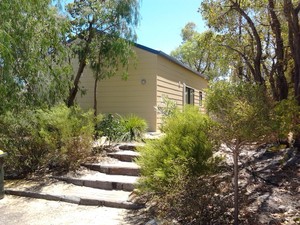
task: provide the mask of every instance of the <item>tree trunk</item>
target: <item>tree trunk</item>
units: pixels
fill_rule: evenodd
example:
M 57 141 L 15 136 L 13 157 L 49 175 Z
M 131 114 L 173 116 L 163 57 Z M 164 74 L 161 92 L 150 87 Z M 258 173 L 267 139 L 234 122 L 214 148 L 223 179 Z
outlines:
M 70 107 L 74 105 L 75 98 L 78 92 L 79 84 L 80 79 L 86 65 L 86 56 L 81 59 L 81 60 L 79 64 L 79 68 L 78 68 L 76 76 L 73 83 L 73 87 L 70 89 L 69 96 L 67 102 L 67 106 Z
M 95 78 L 94 87 L 94 115 L 96 118 L 97 114 L 97 92 L 98 80 L 99 79 Z
M 274 6 L 274 2 L 273 0 L 269 0 L 269 11 L 271 18 L 271 28 L 275 36 L 276 48 L 275 47 L 276 58 L 276 62 L 275 66 L 277 74 L 276 85 L 278 92 L 278 101 L 285 99 L 287 99 L 288 95 L 288 86 L 286 78 L 284 74 L 284 48 L 283 39 L 281 33 L 281 25 L 279 20 L 275 12 Z
M 300 3 L 298 3 L 298 6 L 294 8 L 294 6 L 291 0 L 284 0 L 284 12 L 288 22 L 289 34 L 289 42 L 293 59 L 294 61 L 294 72 L 293 76 L 294 84 L 294 95 L 298 103 L 299 106 L 300 104 L 300 31 L 298 14 L 300 9 Z
M 238 3 L 231 0 L 232 6 L 232 8 L 238 12 L 247 22 L 251 30 L 255 40 L 256 44 L 256 51 L 255 56 L 253 59 L 253 64 L 254 71 L 250 71 L 253 73 L 254 81 L 259 84 L 263 86 L 265 82 L 262 76 L 261 70 L 262 50 L 262 46 L 260 37 L 256 28 L 255 25 L 252 20 L 247 14 L 240 6 Z
M 92 41 L 94 36 L 93 23 L 95 22 L 91 21 L 89 25 L 89 27 L 87 31 L 88 33 L 88 37 L 86 41 L 85 39 L 85 46 L 81 53 L 82 53 L 82 57 L 78 56 L 79 58 L 79 67 L 77 71 L 76 76 L 73 83 L 73 87 L 71 88 L 70 88 L 68 100 L 67 98 L 67 106 L 69 107 L 73 105 L 74 105 L 75 98 L 78 92 L 79 86 L 79 82 L 85 67 L 87 58 L 89 52 L 90 44 Z
M 238 184 L 238 164 L 239 148 L 239 143 L 237 143 L 233 152 L 234 168 L 234 225 L 238 225 L 238 218 L 239 210 L 238 193 L 239 189 Z

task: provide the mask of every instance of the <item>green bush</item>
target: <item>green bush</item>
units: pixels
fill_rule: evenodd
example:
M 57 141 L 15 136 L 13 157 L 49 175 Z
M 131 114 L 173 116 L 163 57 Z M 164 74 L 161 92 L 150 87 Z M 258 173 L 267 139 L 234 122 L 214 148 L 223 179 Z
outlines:
M 124 127 L 124 129 L 125 133 L 123 134 L 122 139 L 124 141 L 138 141 L 142 139 L 143 135 L 146 131 L 148 126 L 145 120 L 135 115 L 132 114 L 128 116 L 122 118 L 122 124 Z
M 233 206 L 233 201 L 231 191 L 231 173 L 226 173 L 221 175 L 215 175 L 191 176 L 188 174 L 183 175 L 174 185 L 170 186 L 168 191 L 165 194 L 154 197 L 154 201 L 156 202 L 155 211 L 159 218 L 168 218 L 168 224 L 173 224 L 174 218 L 180 224 L 198 225 L 207 224 L 232 224 L 232 216 L 228 213 Z
M 92 112 L 85 113 L 78 107 L 67 108 L 65 105 L 58 105 L 48 110 L 42 109 L 34 111 L 24 111 L 17 115 L 10 113 L 0 116 L 0 148 L 4 149 L 8 154 L 6 162 L 6 170 L 8 174 L 23 174 L 44 168 L 75 169 L 85 157 L 89 155 L 91 151 L 94 128 Z
M 137 116 L 132 114 L 128 116 L 123 117 L 119 115 L 115 116 L 111 114 L 106 114 L 103 118 L 96 126 L 96 130 L 98 134 L 99 135 L 103 136 L 107 136 L 110 142 L 127 141 L 132 141 L 134 140 L 139 141 L 142 137 L 143 133 L 145 132 L 147 128 L 147 124 L 145 120 Z
M 115 116 L 111 114 L 108 114 L 103 117 L 103 118 L 96 126 L 96 130 L 100 136 L 107 136 L 110 142 L 114 142 L 121 141 L 123 134 L 124 136 L 125 130 L 125 129 L 121 121 L 121 116 L 117 115 Z
M 276 104 L 272 113 L 272 122 L 274 133 L 278 135 L 275 136 L 279 139 L 286 139 L 288 136 L 289 132 L 291 132 L 295 135 L 300 134 L 300 127 L 299 123 L 300 119 L 300 107 L 294 99 L 293 100 L 287 99 L 289 100 L 283 100 L 279 102 Z
M 9 154 L 5 159 L 6 175 L 10 174 L 14 176 L 22 175 L 33 171 L 37 169 L 40 164 L 41 159 L 47 151 L 46 145 L 35 135 L 37 128 L 37 119 L 34 111 L 28 110 L 15 114 L 8 112 L 0 117 L 0 148 Z
M 212 156 L 214 144 L 209 135 L 213 123 L 208 117 L 201 113 L 199 111 L 196 107 L 185 107 L 183 112 L 176 110 L 172 116 L 168 118 L 164 127 L 165 135 L 160 139 L 147 142 L 145 146 L 138 149 L 141 155 L 138 159 L 137 162 L 141 167 L 142 178 L 140 179 L 139 188 L 143 190 L 157 193 L 167 191 L 169 186 L 173 185 L 183 172 L 193 175 L 207 174 L 213 171 L 215 160 Z
M 176 102 L 170 99 L 166 96 L 162 96 L 162 100 L 160 104 L 157 106 L 155 108 L 157 112 L 161 117 L 162 123 L 160 129 L 161 130 L 163 131 L 164 125 L 166 120 L 174 114 L 178 107 Z
M 64 105 L 60 105 L 47 110 L 41 110 L 37 111 L 37 116 L 39 123 L 39 127 L 38 135 L 47 146 L 48 150 L 46 157 L 45 157 L 52 167 L 56 167 L 70 169 L 75 169 L 91 153 L 94 129 L 93 116 L 92 111 L 84 113 L 78 106 L 68 108 Z

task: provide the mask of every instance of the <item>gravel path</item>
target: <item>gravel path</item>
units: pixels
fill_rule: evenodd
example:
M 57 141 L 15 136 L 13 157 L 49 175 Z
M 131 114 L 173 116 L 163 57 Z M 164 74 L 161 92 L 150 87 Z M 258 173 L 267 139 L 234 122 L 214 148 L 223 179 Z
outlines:
M 11 225 L 20 225 L 18 224 L 27 225 L 76 225 L 80 224 L 89 225 L 128 225 L 132 223 L 126 222 L 126 217 L 128 210 L 123 209 L 109 208 L 105 207 L 83 206 L 61 202 L 25 198 L 6 195 L 4 199 L 0 200 L 0 210 L 1 214 L 0 219 L 0 224 Z

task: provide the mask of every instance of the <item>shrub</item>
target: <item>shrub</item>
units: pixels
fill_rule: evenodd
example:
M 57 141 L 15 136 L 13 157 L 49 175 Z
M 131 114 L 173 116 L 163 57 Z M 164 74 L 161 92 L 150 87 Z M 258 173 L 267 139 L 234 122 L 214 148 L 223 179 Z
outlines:
M 38 136 L 44 141 L 48 148 L 46 159 L 51 166 L 68 169 L 75 169 L 91 153 L 94 129 L 93 116 L 92 110 L 85 113 L 77 106 L 68 108 L 64 105 L 60 105 L 47 110 L 40 110 L 37 112 L 37 116 L 39 123 L 39 127 Z
M 124 130 L 125 132 L 122 137 L 122 140 L 125 141 L 137 141 L 141 140 L 143 135 L 146 131 L 148 126 L 146 121 L 143 119 L 135 115 L 131 114 L 131 115 L 124 117 L 122 117 L 122 125 L 124 126 Z
M 300 107 L 294 99 L 293 100 L 287 99 L 289 100 L 283 100 L 279 102 L 276 104 L 272 113 L 272 122 L 274 133 L 278 135 L 275 136 L 279 139 L 286 139 L 288 136 L 289 132 L 291 132 L 296 135 L 300 133 L 300 127 L 299 123 L 300 119 Z
M 180 224 L 198 225 L 205 224 L 232 224 L 232 217 L 229 212 L 232 207 L 233 209 L 233 199 L 231 193 L 231 174 L 224 174 L 226 175 L 192 176 L 186 174 L 179 178 L 174 185 L 170 186 L 168 192 L 162 195 L 156 196 L 155 201 L 157 204 L 155 208 L 159 217 L 163 218 L 167 218 L 171 221 L 175 219 Z
M 127 141 L 131 141 L 135 140 L 137 141 L 141 140 L 143 134 L 146 130 L 147 128 L 147 124 L 145 120 L 137 116 L 132 114 L 128 116 L 123 117 L 119 115 L 115 116 L 111 114 L 108 114 L 104 116 L 104 117 L 96 126 L 96 130 L 98 134 L 103 136 L 107 136 L 110 142 Z
M 174 114 L 174 115 L 167 119 L 164 129 L 166 135 L 160 139 L 147 142 L 145 147 L 139 148 L 140 156 L 137 162 L 141 167 L 142 178 L 140 179 L 139 186 L 142 190 L 157 193 L 167 191 L 169 186 L 173 184 L 183 171 L 188 171 L 189 174 L 193 175 L 206 174 L 213 171 L 215 160 L 212 158 L 214 143 L 210 140 L 209 133 L 213 124 L 211 120 L 196 108 L 192 107 L 185 107 L 182 113 L 178 109 Z
M 62 169 L 72 169 L 79 165 L 82 160 L 90 153 L 92 145 L 92 139 L 94 130 L 93 117 L 92 112 L 85 113 L 78 107 L 67 108 L 65 105 L 58 105 L 48 110 L 42 109 L 34 111 L 24 111 L 17 115 L 10 113 L 1 116 L 0 121 L 0 147 L 8 152 L 8 156 L 6 162 L 6 167 L 7 173 L 21 174 L 25 174 L 41 168 L 56 167 Z
M 166 119 L 170 117 L 174 114 L 177 109 L 177 105 L 176 102 L 170 99 L 166 96 L 162 96 L 162 101 L 159 106 L 155 106 L 155 109 L 159 115 L 161 115 L 162 122 L 160 130 L 161 129 L 163 132 L 163 129 Z
M 96 126 L 96 130 L 100 136 L 107 136 L 110 142 L 113 142 L 120 141 L 125 132 L 125 129 L 121 121 L 121 117 L 117 115 L 115 116 L 111 114 L 108 114 L 103 117 L 103 118 Z
M 36 170 L 40 164 L 41 158 L 45 155 L 46 151 L 46 146 L 39 138 L 35 138 L 34 132 L 35 134 L 37 127 L 37 120 L 34 111 L 26 110 L 15 115 L 12 112 L 8 112 L 0 117 L 0 148 L 9 153 L 5 160 L 6 174 L 10 174 L 14 176 L 22 175 L 32 171 Z

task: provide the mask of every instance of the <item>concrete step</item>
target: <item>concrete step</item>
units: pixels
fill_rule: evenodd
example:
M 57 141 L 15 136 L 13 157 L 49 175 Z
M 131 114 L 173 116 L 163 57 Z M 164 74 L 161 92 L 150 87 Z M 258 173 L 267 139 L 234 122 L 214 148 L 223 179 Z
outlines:
M 89 171 L 76 177 L 68 175 L 64 176 L 55 176 L 52 178 L 74 184 L 75 185 L 95 188 L 107 190 L 117 190 L 132 191 L 134 190 L 134 186 L 137 181 L 138 177 L 134 176 L 118 175 L 111 175 L 103 173 L 93 171 Z
M 142 207 L 142 206 L 129 201 L 128 200 L 131 192 L 126 191 L 112 190 L 105 190 L 97 189 L 89 187 L 78 186 L 60 181 L 52 181 L 48 183 L 40 182 L 35 182 L 31 181 L 27 183 L 25 182 L 22 183 L 18 182 L 5 188 L 5 193 L 9 195 L 15 195 L 25 197 L 35 198 L 42 199 L 72 203 L 82 205 L 99 206 L 103 206 L 116 208 L 133 209 L 137 209 Z
M 82 165 L 86 167 L 86 168 L 103 173 L 114 175 L 122 175 L 135 176 L 139 176 L 140 174 L 140 168 L 136 163 L 130 162 L 123 162 L 119 161 L 118 162 L 114 162 L 94 163 L 86 163 Z
M 121 150 L 119 151 L 106 154 L 110 157 L 117 159 L 121 161 L 128 162 L 133 162 L 135 158 L 139 156 L 139 153 L 131 150 Z

